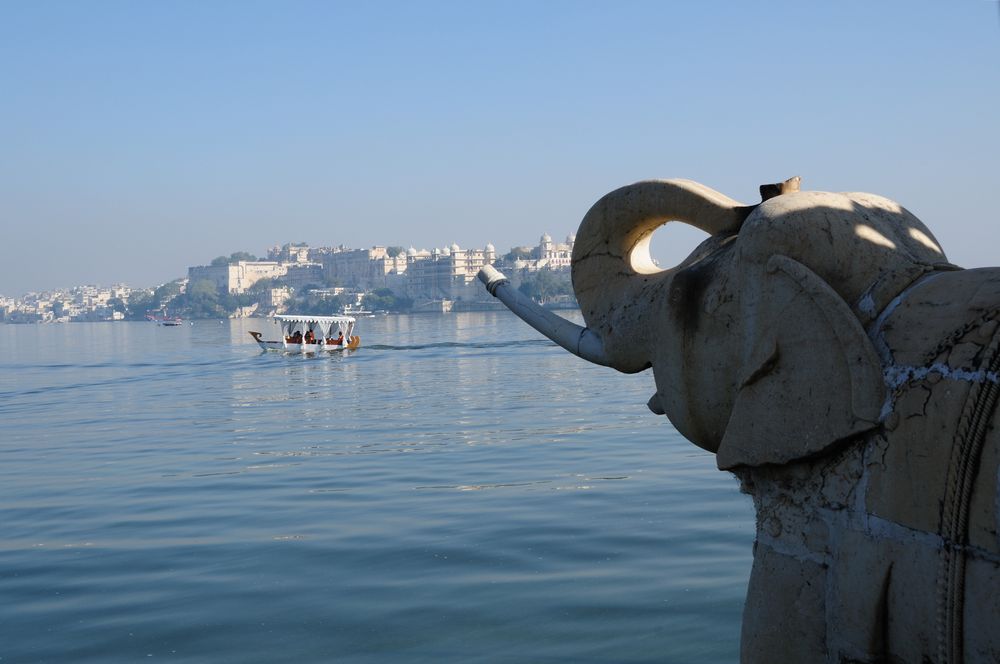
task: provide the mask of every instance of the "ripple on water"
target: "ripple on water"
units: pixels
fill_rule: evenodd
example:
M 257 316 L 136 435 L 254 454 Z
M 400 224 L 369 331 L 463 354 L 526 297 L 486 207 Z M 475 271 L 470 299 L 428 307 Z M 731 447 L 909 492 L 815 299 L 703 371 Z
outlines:
M 715 470 L 712 457 L 689 446 L 643 406 L 653 388 L 649 375 L 625 376 L 573 359 L 504 313 L 365 318 L 360 352 L 311 357 L 258 353 L 246 333 L 262 321 L 202 324 L 178 329 L 141 325 L 0 326 L 0 404 L 4 434 L 0 443 L 0 514 L 6 529 L 0 548 L 0 620 L 4 661 L 129 661 L 148 656 L 215 661 L 458 661 L 727 662 L 736 659 L 739 620 L 750 561 L 753 522 L 749 502 L 732 478 Z

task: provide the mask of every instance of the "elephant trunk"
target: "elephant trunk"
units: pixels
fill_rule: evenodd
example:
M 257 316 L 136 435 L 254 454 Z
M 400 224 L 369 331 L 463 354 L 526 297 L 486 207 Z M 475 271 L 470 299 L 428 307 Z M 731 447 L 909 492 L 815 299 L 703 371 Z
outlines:
M 649 254 L 649 243 L 653 233 L 658 227 L 670 221 L 683 221 L 715 236 L 736 233 L 752 209 L 714 190 L 689 180 L 651 180 L 628 185 L 605 195 L 586 214 L 577 234 L 572 261 L 573 286 L 587 326 L 604 350 L 605 364 L 626 373 L 642 371 L 651 365 L 653 341 L 650 336 L 658 326 L 650 319 L 654 300 L 649 292 L 672 277 L 676 270 L 660 270 Z
M 511 286 L 506 276 L 490 265 L 486 265 L 478 272 L 478 277 L 485 285 L 490 294 L 496 297 L 514 313 L 532 327 L 571 353 L 596 364 L 608 366 L 609 364 L 599 338 L 590 330 L 581 327 L 543 308 Z

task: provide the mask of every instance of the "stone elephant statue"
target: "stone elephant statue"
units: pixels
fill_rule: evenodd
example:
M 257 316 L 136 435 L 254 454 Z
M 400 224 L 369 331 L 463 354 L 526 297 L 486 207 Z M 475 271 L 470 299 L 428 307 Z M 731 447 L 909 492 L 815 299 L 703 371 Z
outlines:
M 927 226 L 896 202 L 872 194 L 799 191 L 799 178 L 761 187 L 763 202 L 748 207 L 694 181 L 672 180 L 638 182 L 605 195 L 586 215 L 577 234 L 571 276 L 587 328 L 581 328 L 538 307 L 512 288 L 502 274 L 488 265 L 480 275 L 489 290 L 522 318 L 574 354 L 629 374 L 652 368 L 656 386 L 648 408 L 667 417 L 684 437 L 716 455 L 718 467 L 735 473 L 755 502 L 757 521 L 754 561 L 743 618 L 740 655 L 743 662 L 1000 662 L 1000 566 L 997 405 L 1000 388 L 1000 268 L 962 269 L 950 263 Z M 693 224 L 711 236 L 673 269 L 659 269 L 647 248 L 654 230 L 670 220 Z

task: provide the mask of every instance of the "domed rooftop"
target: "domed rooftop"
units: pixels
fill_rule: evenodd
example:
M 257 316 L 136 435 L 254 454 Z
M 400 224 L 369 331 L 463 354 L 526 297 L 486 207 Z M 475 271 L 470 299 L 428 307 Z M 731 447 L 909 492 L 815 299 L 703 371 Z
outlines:
M 544 233 L 541 237 L 541 242 L 543 243 L 547 243 L 552 241 L 551 237 L 548 233 Z
M 407 251 L 407 256 L 416 256 L 417 254 L 417 250 L 412 246 L 411 245 Z
M 494 252 L 496 251 L 494 246 L 492 243 L 488 243 L 485 248 L 486 253 L 487 252 Z
M 460 247 L 457 243 L 453 243 L 450 248 L 451 253 L 452 252 L 456 252 L 460 251 Z

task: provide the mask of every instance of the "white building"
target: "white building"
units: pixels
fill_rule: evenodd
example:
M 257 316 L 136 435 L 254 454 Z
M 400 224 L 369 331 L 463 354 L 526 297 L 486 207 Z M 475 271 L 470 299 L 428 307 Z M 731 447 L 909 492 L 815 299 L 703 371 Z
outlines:
M 227 265 L 217 266 L 199 266 L 189 267 L 188 272 L 189 283 L 200 280 L 207 280 L 213 282 L 217 289 L 236 294 L 243 293 L 257 282 L 263 279 L 272 279 L 285 276 L 287 269 L 286 265 L 273 261 L 238 261 Z
M 531 257 L 526 259 L 518 259 L 514 261 L 513 269 L 533 272 L 545 268 L 557 270 L 569 269 L 571 265 L 573 249 L 575 245 L 575 235 L 571 234 L 567 237 L 564 243 L 555 243 L 549 234 L 545 233 L 541 236 L 538 246 L 531 250 Z
M 323 259 L 327 278 L 332 281 L 339 282 L 343 285 L 359 289 L 371 290 L 398 285 L 398 277 L 406 273 L 409 264 L 406 253 L 402 252 L 390 257 L 388 248 L 384 246 L 374 246 L 370 249 L 346 250 L 336 251 L 324 254 Z
M 407 253 L 408 258 L 407 277 L 407 295 L 413 299 L 446 300 L 457 300 L 482 299 L 482 289 L 477 287 L 476 277 L 482 266 L 495 262 L 496 254 L 494 246 L 488 243 L 484 249 L 463 249 L 453 243 L 450 247 L 419 252 L 411 248 Z

